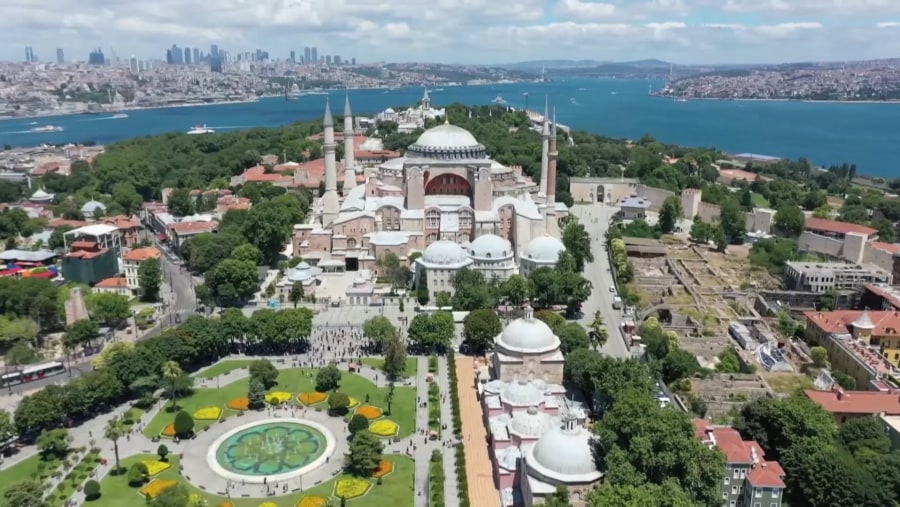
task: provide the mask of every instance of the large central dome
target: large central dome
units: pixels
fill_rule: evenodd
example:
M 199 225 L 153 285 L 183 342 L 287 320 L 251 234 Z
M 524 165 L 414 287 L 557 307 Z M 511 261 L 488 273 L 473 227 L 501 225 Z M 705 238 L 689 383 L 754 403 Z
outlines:
M 412 157 L 450 160 L 451 159 L 482 159 L 487 157 L 486 150 L 471 133 L 460 127 L 446 123 L 427 130 L 421 134 L 415 143 L 408 148 L 407 154 Z

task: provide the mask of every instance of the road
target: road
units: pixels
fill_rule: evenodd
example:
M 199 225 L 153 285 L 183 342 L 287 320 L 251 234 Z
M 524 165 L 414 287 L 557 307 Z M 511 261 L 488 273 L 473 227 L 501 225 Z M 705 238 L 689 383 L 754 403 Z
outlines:
M 144 332 L 136 339 L 143 340 L 159 335 L 165 327 L 175 326 L 176 315 L 183 316 L 193 314 L 197 308 L 193 288 L 195 281 L 187 270 L 175 263 L 176 258 L 158 243 L 157 245 L 164 253 L 161 258 L 161 265 L 163 273 L 164 288 L 161 295 L 164 305 L 164 312 L 155 325 Z M 85 373 L 92 371 L 91 358 L 81 358 L 76 362 L 71 362 L 71 375 L 65 374 L 34 381 L 26 384 L 20 384 L 7 389 L 5 393 L 23 393 L 41 388 L 54 383 L 64 383 Z M 9 403 L 0 402 L 4 406 Z
M 587 327 L 592 322 L 596 311 L 600 310 L 609 334 L 609 338 L 600 351 L 609 356 L 620 358 L 631 357 L 620 331 L 623 316 L 621 312 L 612 308 L 614 294 L 608 290 L 614 283 L 605 244 L 610 218 L 619 210 L 601 203 L 574 206 L 570 210 L 585 226 L 591 238 L 591 247 L 595 261 L 585 266 L 584 275 L 593 285 L 591 296 L 582 305 L 583 317 L 581 322 Z

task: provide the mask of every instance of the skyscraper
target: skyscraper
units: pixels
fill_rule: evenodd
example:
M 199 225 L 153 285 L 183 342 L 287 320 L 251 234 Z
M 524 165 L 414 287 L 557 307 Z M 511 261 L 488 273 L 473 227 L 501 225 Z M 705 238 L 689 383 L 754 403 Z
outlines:
M 184 62 L 183 55 L 184 55 L 182 49 L 175 44 L 173 44 L 171 49 L 172 59 L 172 65 L 179 65 Z
M 192 63 L 191 54 L 191 48 L 187 47 L 185 48 L 184 49 L 184 56 L 183 63 L 188 65 Z
M 218 46 L 214 44 L 213 43 L 210 47 L 210 59 L 214 59 L 219 56 L 218 55 L 219 51 L 218 50 Z
M 94 65 L 101 65 L 101 66 L 105 64 L 105 57 L 103 53 L 101 48 L 97 48 L 96 50 L 92 51 L 89 55 L 89 64 Z
M 311 47 L 310 50 L 311 48 L 310 62 L 313 64 L 318 64 L 319 60 L 318 59 L 317 47 Z
M 304 62 L 305 64 L 309 64 L 312 60 L 311 59 L 311 48 L 309 47 L 305 47 L 304 50 Z
M 63 48 L 57 48 L 56 51 L 56 56 L 57 64 L 63 64 L 65 61 Z
M 333 63 L 336 65 L 341 65 L 342 61 L 340 56 L 338 55 L 334 55 L 332 59 Z
M 354 57 L 352 58 L 351 59 L 351 65 L 356 65 L 356 58 Z
M 198 48 L 193 48 L 192 51 L 192 60 L 194 64 L 199 63 L 200 59 L 200 53 Z
M 296 52 L 293 50 L 291 50 L 290 53 L 290 60 L 292 63 L 296 63 Z
M 135 74 L 139 72 L 139 66 L 137 57 L 134 55 L 132 55 L 129 60 L 129 66 L 130 72 Z
M 30 63 L 34 61 L 34 59 L 33 50 L 31 46 L 26 46 L 25 49 L 25 62 Z
M 325 58 L 325 62 L 327 65 L 331 65 L 332 61 L 332 56 L 330 55 L 326 55 Z

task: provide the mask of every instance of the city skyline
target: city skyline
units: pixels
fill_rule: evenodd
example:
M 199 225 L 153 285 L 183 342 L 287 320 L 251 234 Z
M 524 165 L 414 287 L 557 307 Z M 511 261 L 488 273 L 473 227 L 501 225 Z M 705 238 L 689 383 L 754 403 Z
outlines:
M 343 2 L 262 0 L 251 4 L 230 0 L 215 9 L 197 0 L 150 2 L 144 0 L 123 4 L 102 0 L 89 0 L 74 6 L 65 0 L 49 0 L 38 5 L 26 0 L 7 0 L 0 8 L 0 61 L 23 61 L 28 46 L 44 61 L 51 61 L 56 47 L 63 47 L 72 60 L 82 60 L 94 47 L 114 47 L 117 53 L 161 60 L 160 49 L 172 46 L 207 48 L 213 43 L 236 53 L 265 47 L 273 59 L 288 60 L 291 50 L 302 56 L 305 47 L 318 47 L 320 54 L 356 55 L 362 61 L 406 61 L 487 64 L 540 59 L 588 59 L 617 61 L 653 58 L 687 64 L 712 63 L 772 63 L 796 61 L 857 60 L 900 56 L 900 2 L 885 0 L 687 0 L 525 0 L 509 3 L 469 0 L 462 4 L 445 0 L 411 0 L 400 4 L 349 0 Z M 68 15 L 55 22 L 61 11 Z M 42 40 L 59 42 L 41 45 Z

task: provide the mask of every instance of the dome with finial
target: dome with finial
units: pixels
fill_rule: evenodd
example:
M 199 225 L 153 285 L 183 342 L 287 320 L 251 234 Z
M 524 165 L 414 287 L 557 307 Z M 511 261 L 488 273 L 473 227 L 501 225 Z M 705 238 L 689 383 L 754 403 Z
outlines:
M 592 450 L 592 435 L 572 418 L 566 418 L 562 425 L 554 427 L 543 434 L 535 445 L 526 451 L 525 460 L 530 474 L 534 473 L 541 477 L 565 483 L 582 483 L 593 482 L 602 478 L 602 474 L 597 470 Z
M 429 129 L 422 133 L 414 144 L 407 149 L 407 156 L 412 157 L 445 160 L 468 159 L 487 159 L 487 149 L 468 131 L 458 126 L 451 124 L 445 117 L 445 123 Z
M 501 352 L 512 355 L 525 354 L 537 354 L 553 352 L 559 349 L 560 341 L 547 324 L 534 317 L 532 308 L 528 306 L 524 318 L 517 319 L 509 323 L 497 338 L 495 345 Z
M 876 327 L 874 323 L 871 318 L 867 309 L 865 309 L 862 313 L 851 325 L 856 329 L 872 330 Z

